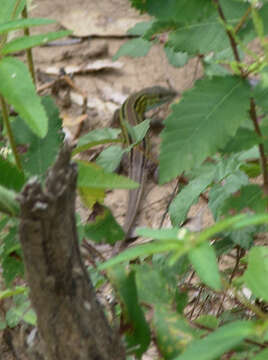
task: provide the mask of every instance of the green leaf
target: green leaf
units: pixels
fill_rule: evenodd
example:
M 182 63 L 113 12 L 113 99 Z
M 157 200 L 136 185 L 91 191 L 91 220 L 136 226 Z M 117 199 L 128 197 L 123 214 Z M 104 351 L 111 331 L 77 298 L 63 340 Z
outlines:
M 139 301 L 149 304 L 164 304 L 162 305 L 172 304 L 174 296 L 174 288 L 172 289 L 169 285 L 166 278 L 160 271 L 160 269 L 155 266 L 150 265 L 146 263 L 142 263 L 141 265 L 136 268 L 136 281 L 138 292 L 139 297 Z M 173 294 L 171 293 L 173 289 Z
M 245 209 L 250 209 L 257 213 L 263 213 L 266 211 L 268 198 L 263 196 L 263 192 L 260 186 L 255 184 L 250 184 L 242 187 L 239 194 L 234 197 L 231 197 L 225 201 L 223 205 L 222 212 L 226 214 L 233 210 L 234 210 L 238 213 Z
M 141 358 L 142 354 L 146 351 L 150 343 L 150 329 L 147 323 L 143 312 L 141 307 L 138 302 L 137 292 L 135 280 L 135 272 L 133 271 L 129 272 L 125 267 L 121 266 L 111 269 L 109 272 L 109 277 L 111 277 L 113 285 L 115 286 L 119 295 L 120 299 L 123 304 L 123 315 L 124 325 L 128 326 L 129 329 L 125 336 L 128 347 L 131 351 L 135 353 L 138 358 Z
M 252 148 L 253 146 L 262 142 L 262 139 L 257 135 L 255 131 L 246 128 L 240 127 L 234 137 L 230 139 L 228 143 L 225 146 L 223 150 L 224 153 L 230 153 L 243 151 Z
M 172 32 L 169 37 L 169 40 L 166 45 L 172 47 L 177 51 L 183 51 L 193 55 L 202 54 L 206 54 L 212 52 L 218 52 L 230 48 L 229 40 L 225 29 L 216 10 L 206 14 L 202 17 L 196 18 L 192 16 L 190 22 L 181 22 L 176 31 Z M 231 0 L 226 0 L 221 5 L 224 14 L 228 24 L 234 26 L 238 24 L 241 18 L 246 12 L 248 5 L 246 4 L 237 4 Z M 249 30 L 245 25 L 243 31 L 243 37 L 247 34 Z M 196 1 L 187 1 L 193 5 Z M 200 6 L 198 3 L 197 9 L 193 10 L 193 14 Z M 184 9 L 182 15 L 184 16 Z M 241 36 L 241 31 L 239 35 Z
M 113 57 L 113 60 L 117 60 L 118 58 L 122 56 L 141 57 L 147 55 L 150 49 L 153 44 L 152 42 L 145 40 L 141 38 L 136 38 L 138 39 L 133 39 L 128 41 L 121 46 L 117 52 Z
M 207 79 L 197 81 L 196 86 L 191 90 L 186 92 L 180 102 L 172 106 L 172 114 L 166 119 L 166 126 L 162 134 L 162 143 L 160 157 L 160 182 L 163 183 L 170 180 L 184 171 L 188 171 L 194 166 L 198 166 L 207 157 L 214 154 L 217 150 L 225 145 L 231 136 L 233 136 L 242 122 L 248 117 L 248 112 L 250 92 L 249 85 L 243 80 L 234 76 L 218 77 Z
M 164 50 L 168 59 L 169 63 L 175 67 L 181 67 L 185 65 L 188 62 L 189 58 L 187 53 L 183 52 L 177 52 L 173 49 L 169 47 L 165 47 Z
M 8 32 L 12 30 L 16 30 L 28 27 L 38 26 L 42 25 L 46 25 L 50 24 L 55 23 L 55 21 L 50 19 L 40 18 L 27 18 L 25 19 L 20 19 L 6 22 L 2 24 L 0 22 L 0 34 L 2 34 Z
M 208 328 L 215 329 L 219 326 L 220 322 L 220 321 L 216 316 L 210 315 L 202 315 L 194 321 L 195 323 Z
M 215 219 L 218 219 L 223 212 L 224 203 L 231 195 L 239 190 L 243 186 L 248 185 L 248 179 L 244 172 L 239 171 L 241 170 L 236 170 L 230 175 L 225 179 L 224 185 L 218 184 L 214 185 L 211 189 L 209 193 L 209 201 L 208 205 Z
M 128 34 L 131 35 L 138 36 L 142 36 L 146 31 L 150 29 L 150 28 L 153 23 L 153 21 L 143 21 L 138 23 L 127 31 Z
M 62 129 L 62 122 L 59 116 L 59 111 L 51 97 L 44 97 L 42 100 L 42 104 L 46 112 L 48 119 L 48 130 L 46 136 L 41 139 L 33 133 L 29 129 L 20 118 L 16 118 L 16 120 L 11 123 L 12 129 L 17 143 L 28 146 L 27 152 L 21 156 L 23 168 L 32 175 L 45 175 L 46 170 L 54 163 L 54 161 L 63 142 L 64 136 Z
M 210 185 L 214 178 L 215 174 L 215 169 L 213 169 L 209 172 L 204 174 L 189 182 L 189 184 L 182 189 L 172 202 L 169 208 L 169 214 L 171 218 L 172 224 L 174 226 L 179 225 L 185 220 L 187 215 L 190 208 L 198 199 L 200 194 Z
M 44 34 L 28 36 L 23 36 L 10 41 L 1 49 L 1 54 L 5 55 L 23 50 L 37 46 L 42 45 L 50 41 L 52 41 L 62 37 L 70 35 L 72 32 L 68 30 L 63 30 L 65 31 L 53 32 Z
M 0 292 L 0 300 L 2 300 L 6 298 L 13 297 L 14 295 L 21 294 L 28 292 L 29 288 L 25 286 L 16 286 L 13 288 L 9 288 L 5 290 L 1 291 Z
M 259 247 L 254 247 L 249 251 L 248 258 L 248 267 L 246 271 L 243 276 L 247 287 L 251 290 L 256 297 L 261 298 L 268 302 L 268 288 L 267 284 L 268 270 L 268 248 L 263 246 L 257 246 Z
M 268 350 L 267 348 L 261 351 L 255 356 L 250 359 L 252 360 L 267 360 L 268 358 Z
M 124 232 L 120 225 L 117 223 L 110 209 L 102 205 L 93 221 L 87 222 L 88 223 L 84 226 L 85 236 L 97 243 L 106 243 L 113 244 L 116 242 L 124 239 Z
M 187 23 L 191 21 L 205 17 L 211 14 L 215 9 L 212 4 L 206 0 L 179 0 L 181 1 L 173 0 L 158 0 L 157 3 L 153 0 L 131 0 L 133 6 L 139 10 L 148 12 L 151 15 L 159 19 L 163 20 L 174 19 L 174 20 Z
M 171 360 L 176 356 L 182 353 L 186 346 L 194 340 L 196 331 L 187 324 L 183 316 L 173 311 L 167 306 L 162 304 L 155 307 L 154 312 L 153 324 L 154 330 L 156 334 L 157 340 L 157 344 L 161 353 L 164 359 Z M 190 359 L 193 360 L 194 358 Z
M 195 359 L 202 360 L 213 360 L 217 358 L 243 341 L 247 337 L 254 333 L 254 323 L 249 321 L 237 321 L 223 326 L 206 337 L 202 339 L 194 341 L 191 345 L 187 347 L 186 351 L 178 357 L 174 358 L 174 360 L 191 360 Z
M 178 251 L 181 250 L 183 251 L 183 245 L 177 240 L 168 240 L 166 241 L 155 241 L 137 246 L 126 250 L 121 253 L 98 266 L 98 270 L 104 270 L 121 263 L 135 259 L 140 256 L 148 256 L 159 253 L 164 252 L 168 252 L 174 250 Z
M 17 191 L 17 192 L 20 191 L 22 187 L 25 182 L 25 177 L 22 172 L 19 171 L 15 165 L 7 160 L 0 156 L 0 185 L 9 189 Z
M 19 214 L 19 205 L 16 199 L 17 193 L 4 187 L 0 185 L 0 212 L 2 212 L 8 215 L 13 216 L 18 216 Z
M 42 138 L 47 134 L 48 124 L 48 120 L 45 112 L 41 104 L 40 99 L 37 95 L 30 75 L 26 66 L 20 61 L 14 58 L 9 57 L 5 57 L 0 60 L 0 92 L 10 105 L 14 106 L 15 110 L 20 114 L 23 119 L 34 133 L 38 136 Z
M 78 178 L 78 187 L 87 187 L 101 189 L 134 189 L 139 186 L 137 183 L 126 177 L 117 175 L 118 174 L 112 174 L 108 172 L 105 172 L 102 168 L 97 165 L 93 163 L 88 163 L 80 161 L 77 161 L 79 169 Z
M 18 17 L 18 16 L 22 10 L 25 6 L 26 2 L 26 0 L 6 0 L 4 6 L 1 6 L 0 9 L 0 24 L 3 24 Z
M 106 171 L 110 173 L 116 170 L 119 166 L 123 156 L 125 152 L 125 150 L 118 146 L 111 146 L 104 150 L 103 150 L 96 160 L 96 163 L 100 166 Z
M 119 141 L 117 140 L 118 136 L 121 131 L 122 130 L 109 128 L 105 128 L 103 129 L 97 129 L 90 132 L 86 134 L 79 139 L 75 149 L 73 150 L 72 154 L 73 156 L 78 153 L 89 149 L 97 145 L 111 143 Z
M 220 291 L 222 288 L 220 276 L 218 266 L 217 259 L 213 248 L 207 241 L 191 250 L 188 255 L 191 262 L 198 275 L 203 282 L 210 287 L 216 291 Z

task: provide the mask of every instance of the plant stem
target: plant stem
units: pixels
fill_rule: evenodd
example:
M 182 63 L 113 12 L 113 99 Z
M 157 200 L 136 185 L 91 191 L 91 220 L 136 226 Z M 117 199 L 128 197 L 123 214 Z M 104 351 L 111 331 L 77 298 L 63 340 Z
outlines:
M 213 0 L 217 8 L 219 15 L 221 19 L 225 25 L 225 30 L 229 39 L 230 44 L 233 52 L 234 56 L 235 59 L 238 64 L 241 74 L 242 77 L 246 77 L 246 74 L 241 66 L 239 66 L 240 61 L 241 62 L 238 50 L 237 44 L 234 37 L 232 33 L 227 27 L 227 22 L 224 14 L 219 2 L 219 0 Z
M 1 106 L 2 108 L 3 122 L 5 126 L 10 146 L 12 150 L 15 161 L 18 169 L 23 172 L 23 170 L 19 157 L 13 135 L 10 125 L 9 119 L 8 116 L 8 112 L 6 103 L 3 97 L 1 96 L 0 95 Z
M 260 161 L 262 170 L 263 178 L 263 189 L 266 196 L 268 193 L 268 179 L 267 164 L 267 160 L 265 154 L 264 146 L 262 143 L 258 145 L 259 149 L 260 157 Z M 258 122 L 256 111 L 256 107 L 255 102 L 253 98 L 251 98 L 250 103 L 250 112 L 249 110 L 251 120 L 252 120 L 256 132 L 261 138 L 262 136 L 262 135 Z
M 28 67 L 32 77 L 34 84 L 36 84 L 35 73 L 33 59 L 32 53 L 32 49 L 30 48 L 31 49 L 26 49 L 27 61 Z M 27 7 L 27 5 L 26 4 L 22 12 L 22 17 L 24 18 L 28 18 Z M 30 36 L 30 33 L 29 28 L 26 27 L 24 30 L 24 35 L 26 36 Z

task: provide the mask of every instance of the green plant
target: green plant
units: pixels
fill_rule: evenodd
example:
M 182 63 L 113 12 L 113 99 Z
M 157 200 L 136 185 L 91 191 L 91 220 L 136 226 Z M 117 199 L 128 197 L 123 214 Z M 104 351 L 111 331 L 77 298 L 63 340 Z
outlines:
M 173 228 L 168 229 L 138 229 L 139 235 L 155 239 L 149 243 L 129 249 L 99 266 L 98 270 L 106 270 L 109 280 L 116 290 L 119 305 L 120 325 L 129 353 L 140 359 L 153 339 L 162 358 L 183 360 L 202 359 L 253 359 L 258 360 L 267 358 L 268 317 L 267 313 L 268 291 L 267 283 L 268 251 L 261 238 L 266 235 L 268 218 L 267 211 L 268 178 L 267 163 L 267 62 L 268 2 L 233 0 L 164 0 L 131 0 L 132 6 L 153 16 L 153 21 L 136 25 L 129 33 L 138 37 L 122 46 L 114 58 L 124 55 L 144 56 L 155 43 L 165 40 L 164 51 L 173 66 L 183 66 L 191 57 L 197 57 L 203 67 L 203 75 L 190 90 L 184 92 L 180 101 L 172 106 L 172 111 L 165 123 L 160 154 L 160 183 L 182 176 L 189 182 L 178 193 L 168 209 Z M 37 121 L 36 112 L 22 103 L 14 82 L 10 83 L 15 65 L 21 76 L 26 76 L 26 69 L 13 58 L 6 57 L 7 52 L 24 49 L 34 40 L 28 40 L 20 46 L 9 44 L 4 35 L 0 63 L 0 77 L 8 87 L 0 86 L 3 106 L 2 115 L 11 150 L 0 160 L 0 207 L 5 214 L 0 221 L 1 245 L 0 254 L 6 282 L 9 286 L 17 274 L 22 272 L 20 248 L 16 238 L 19 211 L 15 196 L 31 175 L 43 176 L 62 142 L 61 126 L 56 109 L 48 98 L 42 100 L 44 107 L 51 110 L 46 121 L 37 99 L 42 121 Z M 104 169 L 95 164 L 79 162 L 78 186 L 80 194 L 89 205 L 103 201 L 106 189 L 122 187 L 129 188 L 136 186 L 125 178 L 112 174 L 124 152 L 119 146 L 113 145 L 98 158 Z M 116 224 L 109 209 L 105 208 L 94 224 L 78 225 L 80 237 L 88 237 L 98 242 L 105 240 L 112 244 L 123 237 L 122 229 Z M 204 192 L 215 222 L 213 226 L 193 233 L 181 227 L 190 208 Z M 120 142 L 118 129 L 101 129 L 88 133 L 79 140 L 73 155 L 97 145 Z M 25 3 L 11 1 L 10 12 L 0 19 L 9 31 L 22 25 L 5 25 L 12 19 L 19 24 L 26 20 L 16 18 L 24 7 Z M 1 298 L 15 295 L 16 308 L 20 312 L 27 291 L 22 287 L 0 293 Z M 9 119 L 6 102 L 10 103 L 23 118 Z M 12 142 L 27 145 L 27 153 L 18 155 Z M 260 48 L 256 52 L 251 44 L 255 38 Z M 6 137 L 2 137 L 2 149 L 8 149 Z M 259 176 L 262 184 L 253 184 L 250 180 Z M 94 274 L 97 287 L 104 279 Z M 224 267 L 218 264 L 218 259 L 229 260 Z M 34 18 L 25 23 L 27 27 L 34 24 Z

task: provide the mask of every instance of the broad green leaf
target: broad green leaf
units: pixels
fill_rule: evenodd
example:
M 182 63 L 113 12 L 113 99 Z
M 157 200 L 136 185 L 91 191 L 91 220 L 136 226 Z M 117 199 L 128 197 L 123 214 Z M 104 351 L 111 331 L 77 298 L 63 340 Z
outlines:
M 94 218 L 94 220 L 88 221 L 84 228 L 85 236 L 91 240 L 97 243 L 106 243 L 113 244 L 116 242 L 124 239 L 124 232 L 120 225 L 117 223 L 110 209 L 102 205 L 99 205 L 96 215 Z
M 128 41 L 121 46 L 117 52 L 113 57 L 113 60 L 117 60 L 118 58 L 122 56 L 141 57 L 147 55 L 153 43 L 148 41 L 141 38 L 136 38 L 138 39 L 133 39 Z
M 190 208 L 198 199 L 200 194 L 210 185 L 214 178 L 215 174 L 215 169 L 213 169 L 209 172 L 204 174 L 189 182 L 189 184 L 182 189 L 172 202 L 169 208 L 169 213 L 173 226 L 179 225 L 185 220 L 187 215 Z
M 54 32 L 44 34 L 20 37 L 10 41 L 4 45 L 4 46 L 1 50 L 1 54 L 5 55 L 23 50 L 37 46 L 42 45 L 46 43 L 71 34 L 71 31 L 65 30 L 64 31 Z
M 243 186 L 248 185 L 248 178 L 245 173 L 239 170 L 236 170 L 230 175 L 225 179 L 224 185 L 218 184 L 214 185 L 211 189 L 209 193 L 209 201 L 208 205 L 213 215 L 214 219 L 218 219 L 223 211 L 223 207 L 224 203 L 230 196 L 236 192 Z
M 174 49 L 173 49 L 169 47 L 165 47 L 164 50 L 168 59 L 169 63 L 175 67 L 181 67 L 185 65 L 188 62 L 189 58 L 187 53 L 183 52 L 175 52 Z
M 20 61 L 14 58 L 9 57 L 5 57 L 0 60 L 0 94 L 6 99 L 9 104 L 13 106 L 33 132 L 39 137 L 43 138 L 47 134 L 48 124 L 48 120 L 45 112 L 41 104 L 39 96 L 37 96 L 31 77 L 26 66 Z
M 19 205 L 17 200 L 16 199 L 17 193 L 4 187 L 0 185 L 0 212 L 2 212 L 8 215 L 13 216 L 18 216 L 19 214 Z
M 211 13 L 207 12 L 205 16 L 196 18 L 192 15 L 190 21 L 185 23 L 181 22 L 176 31 L 172 32 L 169 37 L 169 40 L 166 45 L 172 47 L 177 51 L 183 51 L 193 55 L 202 54 L 206 54 L 212 52 L 218 52 L 230 48 L 229 40 L 225 29 L 215 8 Z M 231 0 L 225 0 L 221 5 L 228 24 L 234 26 L 238 24 L 241 18 L 245 13 L 248 7 L 248 4 L 237 4 Z M 242 33 L 244 37 L 250 29 L 246 26 L 244 26 Z M 194 6 L 195 1 L 188 1 L 192 6 Z M 197 8 L 200 6 L 198 3 Z M 185 12 L 183 11 L 183 17 Z M 239 35 L 241 36 L 241 31 Z
M 139 359 L 145 351 L 146 351 L 150 343 L 150 329 L 147 323 L 142 309 L 138 302 L 137 292 L 135 278 L 135 271 L 129 271 L 124 267 L 122 266 L 113 268 L 109 272 L 109 277 L 113 280 L 111 280 L 116 289 L 121 301 L 122 305 L 123 313 L 123 317 L 124 323 L 129 329 L 125 334 L 127 345 L 127 347 L 133 351 Z
M 116 170 L 119 166 L 123 156 L 126 151 L 121 147 L 117 146 L 111 146 L 104 150 L 103 150 L 96 160 L 96 163 L 100 166 L 106 171 L 110 173 Z
M 267 360 L 268 358 L 268 350 L 267 348 L 261 351 L 255 356 L 250 359 L 252 360 Z
M 245 209 L 250 209 L 257 213 L 264 213 L 267 207 L 268 199 L 267 197 L 264 197 L 263 192 L 260 186 L 253 184 L 248 184 L 250 185 L 243 186 L 240 191 L 239 194 L 226 200 L 223 205 L 222 212 L 226 214 L 230 211 L 234 210 L 238 213 Z
M 258 232 L 258 228 L 255 226 L 247 226 L 247 227 L 230 232 L 229 236 L 228 236 L 230 240 L 231 240 L 233 244 L 238 245 L 246 250 L 250 249 L 254 242 L 254 238 L 257 232 Z
M 196 247 L 190 251 L 188 255 L 191 263 L 196 271 L 201 280 L 207 285 L 216 291 L 220 291 L 222 287 L 221 282 L 218 266 L 217 259 L 213 248 L 208 242 L 204 242 L 204 243 Z
M 16 120 L 11 123 L 16 142 L 20 144 L 28 146 L 27 152 L 21 155 L 22 164 L 24 169 L 31 175 L 45 175 L 46 170 L 54 163 L 54 161 L 63 142 L 64 136 L 62 129 L 62 122 L 60 118 L 58 109 L 51 97 L 44 97 L 42 100 L 42 104 L 46 112 L 48 119 L 48 130 L 46 136 L 41 139 L 33 133 L 29 129 L 20 118 L 16 118 Z
M 206 17 L 214 11 L 215 11 L 213 4 L 205 0 L 179 0 L 181 1 L 173 0 L 158 0 L 157 3 L 153 0 L 131 0 L 132 6 L 143 12 L 144 11 L 157 18 L 163 20 L 174 19 L 174 20 L 187 23 L 201 18 Z
M 86 187 L 101 189 L 134 189 L 139 186 L 137 183 L 126 177 L 106 172 L 99 166 L 93 163 L 77 161 L 79 169 L 78 178 L 78 187 L 83 187 L 88 188 Z
M 175 227 L 173 228 L 151 229 L 152 228 L 140 228 L 136 229 L 137 234 L 140 236 L 141 236 L 158 240 L 174 240 L 179 238 L 179 233 L 180 235 L 181 230 L 179 227 Z
M 147 30 L 149 30 L 153 22 L 154 21 L 143 21 L 138 23 L 133 27 L 126 32 L 130 35 L 138 36 L 142 36 Z
M 35 26 L 46 25 L 50 24 L 55 23 L 55 21 L 50 19 L 40 18 L 27 18 L 25 19 L 20 19 L 6 22 L 2 24 L 0 22 L 0 34 L 1 34 L 14 30 L 22 29 L 22 28 Z
M 257 84 L 253 89 L 253 96 L 257 105 L 261 107 L 267 114 L 268 110 L 268 99 L 267 101 L 268 95 L 268 66 L 266 66 L 260 73 L 260 80 Z
M 153 325 L 154 330 L 156 334 L 157 340 L 157 344 L 162 355 L 164 359 L 171 360 L 173 359 L 184 351 L 188 344 L 192 342 L 195 338 L 195 333 L 198 332 L 188 325 L 183 316 L 173 311 L 166 305 L 161 304 L 156 306 L 154 310 Z M 193 360 L 194 358 L 190 359 Z
M 256 297 L 262 298 L 266 301 L 268 301 L 268 287 L 267 283 L 268 273 L 268 248 L 263 246 L 257 246 L 259 247 L 254 247 L 249 251 L 248 260 L 248 267 L 246 271 L 243 276 L 247 287 L 251 290 Z
M 19 322 L 23 321 L 33 326 L 36 326 L 36 315 L 34 311 L 31 307 L 31 303 L 26 294 L 19 294 L 21 295 L 16 295 L 14 296 L 15 300 L 15 306 L 10 307 L 6 315 L 6 320 L 8 324 L 11 328 L 14 327 L 19 324 Z
M 118 136 L 121 131 L 122 130 L 109 128 L 105 128 L 103 129 L 97 129 L 90 132 L 86 134 L 79 139 L 75 149 L 73 150 L 72 154 L 73 156 L 78 153 L 89 149 L 97 145 L 111 143 L 119 141 L 117 140 Z
M 237 132 L 233 138 L 229 140 L 222 151 L 225 153 L 230 153 L 243 151 L 252 148 L 253 146 L 262 142 L 262 139 L 257 135 L 255 131 L 246 128 L 240 127 Z
M 136 281 L 139 298 L 139 301 L 144 303 L 151 304 L 164 304 L 162 305 L 172 304 L 174 296 L 174 289 L 170 288 L 169 284 L 166 279 L 160 271 L 160 269 L 155 266 L 150 265 L 145 262 L 136 268 Z
M 0 24 L 3 24 L 11 20 L 16 19 L 24 7 L 26 3 L 26 0 L 1 0 L 6 2 L 5 3 L 5 4 L 2 3 L 2 6 L 0 6 Z
M 20 191 L 22 187 L 25 182 L 25 176 L 19 171 L 15 165 L 7 160 L 0 156 L 0 185 L 1 185 L 9 189 L 17 191 Z
M 195 86 L 192 90 L 185 92 L 183 98 L 179 103 L 172 106 L 172 114 L 166 119 L 166 126 L 162 134 L 162 143 L 160 157 L 160 182 L 165 183 L 181 173 L 201 164 L 208 156 L 212 155 L 226 144 L 230 137 L 234 135 L 241 124 L 248 116 L 248 112 L 250 92 L 249 85 L 243 80 L 238 77 L 232 76 L 227 77 L 217 77 L 210 79 L 206 79 L 197 81 Z
M 173 359 L 174 360 L 191 360 L 195 359 L 202 360 L 213 360 L 224 354 L 226 352 L 242 342 L 245 338 L 254 334 L 254 323 L 249 321 L 237 321 L 232 323 L 225 325 L 215 331 L 204 338 L 199 340 L 193 341 L 187 348 L 183 354 Z

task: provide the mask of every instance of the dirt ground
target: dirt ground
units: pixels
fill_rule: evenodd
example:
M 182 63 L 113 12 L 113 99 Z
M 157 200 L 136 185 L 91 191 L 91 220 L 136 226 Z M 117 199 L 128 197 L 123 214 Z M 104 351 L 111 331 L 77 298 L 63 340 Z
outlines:
M 33 50 L 35 66 L 38 76 L 38 85 L 42 87 L 48 78 L 54 78 L 51 73 L 70 66 L 86 66 L 100 60 L 104 60 L 108 63 L 108 67 L 97 71 L 74 75 L 72 79 L 78 89 L 72 89 L 70 98 L 66 105 L 65 93 L 61 91 L 54 97 L 59 106 L 63 117 L 65 127 L 70 131 L 71 135 L 75 134 L 79 125 L 82 109 L 80 92 L 88 98 L 87 116 L 83 132 L 109 125 L 114 111 L 130 93 L 146 87 L 156 85 L 171 86 L 179 92 L 191 88 L 200 71 L 197 59 L 192 59 L 184 68 L 175 68 L 169 65 L 162 47 L 158 45 L 154 46 L 146 57 L 136 58 L 121 57 L 118 61 L 118 68 L 113 68 L 112 57 L 123 43 L 129 38 L 125 35 L 127 29 L 142 20 L 149 20 L 147 16 L 141 16 L 131 8 L 128 0 L 93 0 L 89 1 L 79 0 L 35 0 L 30 15 L 38 17 L 49 17 L 60 22 L 46 29 L 50 31 L 64 27 L 73 30 L 77 43 L 68 45 L 60 39 L 62 46 L 46 46 Z M 139 225 L 154 227 L 158 227 L 166 211 L 167 205 L 176 184 L 175 181 L 160 187 L 149 179 L 145 192 L 146 196 L 142 205 Z M 126 208 L 126 201 L 127 195 L 125 191 L 115 191 L 107 195 L 106 203 L 112 208 L 114 214 L 120 223 L 122 224 Z M 202 213 L 202 227 L 211 220 L 202 201 L 192 209 L 191 215 Z M 16 359 L 2 336 L 2 353 L 0 344 L 0 359 Z M 169 220 L 166 216 L 164 226 L 169 226 Z M 159 144 L 159 139 L 154 139 L 155 144 Z M 34 29 L 33 34 L 41 30 Z

